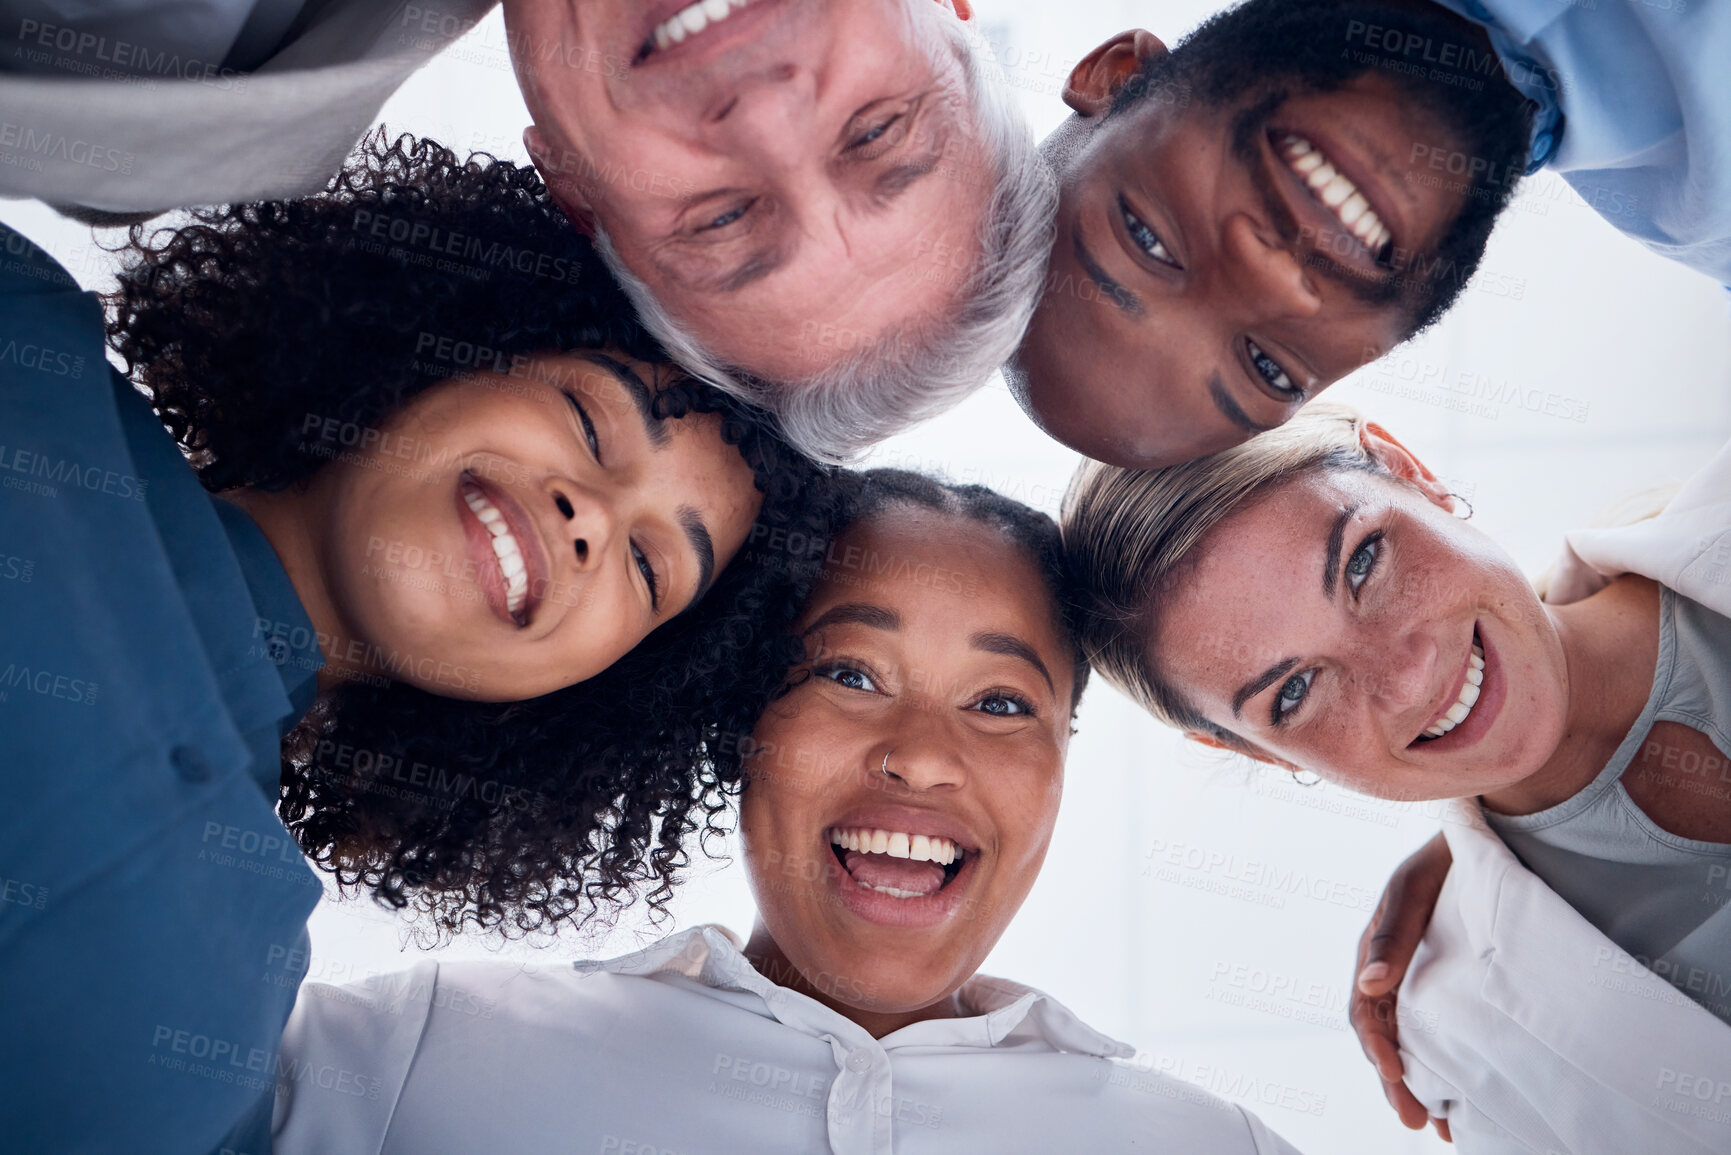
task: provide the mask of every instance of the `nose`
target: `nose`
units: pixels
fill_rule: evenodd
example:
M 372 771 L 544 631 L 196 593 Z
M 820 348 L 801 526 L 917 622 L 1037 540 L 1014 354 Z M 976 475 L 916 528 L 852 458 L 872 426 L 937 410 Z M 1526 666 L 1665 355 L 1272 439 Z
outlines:
M 896 727 L 872 752 L 873 761 L 867 768 L 870 774 L 884 778 L 886 788 L 901 788 L 918 794 L 945 788 L 959 788 L 968 780 L 967 762 L 958 735 L 937 718 L 913 716 L 923 713 L 919 706 L 902 710 Z
M 815 128 L 816 88 L 814 73 L 793 63 L 776 63 L 752 71 L 737 82 L 706 117 L 705 130 L 715 148 L 770 171 L 786 170 L 821 154 L 812 137 Z
M 1356 681 L 1359 691 L 1388 714 L 1399 715 L 1428 707 L 1436 697 L 1439 672 L 1439 648 L 1435 638 L 1422 631 L 1412 630 L 1392 640 L 1385 635 L 1375 639 L 1367 638 L 1355 656 Z
M 1295 255 L 1277 235 L 1246 214 L 1240 213 L 1229 218 L 1223 227 L 1221 240 L 1222 252 L 1231 283 L 1241 300 L 1263 314 L 1265 319 L 1309 318 L 1319 311 L 1323 302 L 1314 284 Z
M 610 552 L 609 548 L 617 532 L 617 522 L 611 505 L 600 495 L 568 482 L 556 481 L 550 487 L 549 495 L 558 515 L 564 538 L 572 550 L 579 568 L 586 569 L 598 564 Z

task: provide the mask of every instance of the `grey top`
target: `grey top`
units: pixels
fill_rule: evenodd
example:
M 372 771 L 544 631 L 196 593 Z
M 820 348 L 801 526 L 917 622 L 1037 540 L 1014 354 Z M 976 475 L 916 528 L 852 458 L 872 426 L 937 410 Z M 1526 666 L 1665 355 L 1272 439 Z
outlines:
M 1724 1021 L 1731 1024 L 1731 845 L 1687 839 L 1664 831 L 1633 803 L 1621 780 L 1655 723 L 1669 720 L 1706 734 L 1722 756 L 1693 765 L 1694 755 L 1679 759 L 1689 792 L 1720 797 L 1731 790 L 1731 745 L 1725 727 L 1731 724 L 1731 620 L 1667 588 L 1662 588 L 1659 655 L 1652 692 L 1639 718 L 1609 762 L 1589 786 L 1558 805 L 1525 817 L 1485 813 L 1488 823 L 1532 871 L 1623 950 Z

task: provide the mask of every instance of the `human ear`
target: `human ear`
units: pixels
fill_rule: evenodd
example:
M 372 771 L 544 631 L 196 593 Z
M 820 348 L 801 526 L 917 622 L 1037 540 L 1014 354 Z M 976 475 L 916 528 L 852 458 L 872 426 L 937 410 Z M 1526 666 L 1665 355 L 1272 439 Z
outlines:
M 596 214 L 574 173 L 578 166 L 569 162 L 577 156 L 572 150 L 555 151 L 538 127 L 532 124 L 523 133 L 524 146 L 555 202 L 578 231 L 591 239 L 595 237 Z
M 1145 61 L 1168 54 L 1163 42 L 1146 30 L 1130 30 L 1118 34 L 1092 50 L 1078 62 L 1065 82 L 1061 98 L 1071 109 L 1085 116 L 1101 116 L 1110 108 L 1113 98 L 1122 87 L 1139 73 Z
M 1185 738 L 1202 745 L 1234 754 L 1245 756 L 1264 764 L 1286 770 L 1294 774 L 1300 773 L 1300 768 L 1293 764 L 1274 757 L 1247 743 L 1241 746 L 1228 743 L 1213 736 L 1198 731 L 1190 730 L 1183 733 Z
M 1361 445 L 1367 453 L 1392 475 L 1416 487 L 1431 503 L 1448 512 L 1454 512 L 1455 498 L 1443 482 L 1409 450 L 1377 423 L 1363 422 L 1360 432 Z

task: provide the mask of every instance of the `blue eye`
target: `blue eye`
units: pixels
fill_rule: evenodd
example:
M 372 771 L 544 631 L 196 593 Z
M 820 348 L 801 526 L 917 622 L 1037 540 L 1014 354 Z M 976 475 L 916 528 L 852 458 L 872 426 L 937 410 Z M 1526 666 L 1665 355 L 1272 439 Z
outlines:
M 904 119 L 904 114 L 898 114 L 879 123 L 862 133 L 849 143 L 849 151 L 861 148 L 876 142 Z
M 1344 567 L 1347 583 L 1354 594 L 1358 593 L 1364 582 L 1374 569 L 1380 553 L 1382 534 L 1378 532 L 1367 537 L 1347 560 Z
M 1282 684 L 1273 704 L 1273 724 L 1278 725 L 1303 702 L 1307 695 L 1315 676 L 1316 670 L 1308 670 L 1290 677 Z
M 699 227 L 698 231 L 705 232 L 725 228 L 742 219 L 753 206 L 756 201 L 749 201 L 734 208 L 722 213 L 705 224 Z
M 878 692 L 878 688 L 870 676 L 856 667 L 841 665 L 822 667 L 814 671 L 818 676 L 832 681 L 845 688 L 866 692 Z
M 1034 712 L 1031 704 L 1019 696 L 1005 693 L 991 693 L 982 698 L 973 708 L 983 713 L 1001 717 L 1009 717 L 1030 715 Z

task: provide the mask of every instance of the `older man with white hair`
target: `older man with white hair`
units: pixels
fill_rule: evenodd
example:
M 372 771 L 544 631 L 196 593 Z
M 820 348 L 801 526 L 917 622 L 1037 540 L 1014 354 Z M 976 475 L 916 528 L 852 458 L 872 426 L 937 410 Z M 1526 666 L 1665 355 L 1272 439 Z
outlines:
M 970 0 L 503 0 L 512 57 L 533 121 L 524 141 L 576 225 L 594 234 L 654 331 L 687 367 L 781 415 L 791 438 L 813 456 L 840 460 L 951 405 L 985 381 L 1014 349 L 1039 294 L 1055 207 L 1054 185 L 970 21 Z M 125 221 L 184 205 L 282 197 L 320 188 L 404 79 L 488 12 L 492 0 L 183 0 L 0 0 L 0 28 L 16 50 L 0 55 L 0 196 L 37 196 L 86 221 Z

